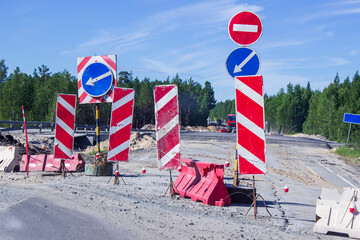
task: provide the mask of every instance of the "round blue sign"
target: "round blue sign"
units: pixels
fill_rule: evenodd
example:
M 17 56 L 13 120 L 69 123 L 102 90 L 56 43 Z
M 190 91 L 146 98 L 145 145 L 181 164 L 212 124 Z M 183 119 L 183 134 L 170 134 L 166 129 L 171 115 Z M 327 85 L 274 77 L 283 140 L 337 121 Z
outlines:
M 86 67 L 86 68 L 83 73 L 81 82 L 85 92 L 94 97 L 98 97 L 102 96 L 107 93 L 110 89 L 113 83 L 113 75 L 111 69 L 103 63 L 95 62 Z
M 231 52 L 226 61 L 226 67 L 228 72 L 233 78 L 237 76 L 248 76 L 257 75 L 259 71 L 260 67 L 260 60 L 258 54 L 253 50 L 249 48 L 245 47 L 241 47 L 236 49 Z

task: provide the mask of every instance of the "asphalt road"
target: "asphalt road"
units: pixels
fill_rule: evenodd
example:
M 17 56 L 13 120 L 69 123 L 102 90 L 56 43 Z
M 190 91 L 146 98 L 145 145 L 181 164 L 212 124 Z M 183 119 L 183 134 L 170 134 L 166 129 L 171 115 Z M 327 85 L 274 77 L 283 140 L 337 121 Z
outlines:
M 291 145 L 295 144 L 297 145 L 312 146 L 328 148 L 333 148 L 342 144 L 336 142 L 325 140 L 301 137 L 292 137 L 281 135 L 270 135 L 266 134 L 265 136 L 266 140 L 266 144 L 282 144 Z M 180 139 L 187 140 L 198 140 L 196 141 L 213 140 L 231 142 L 236 142 L 236 133 L 230 133 L 208 132 L 181 132 Z

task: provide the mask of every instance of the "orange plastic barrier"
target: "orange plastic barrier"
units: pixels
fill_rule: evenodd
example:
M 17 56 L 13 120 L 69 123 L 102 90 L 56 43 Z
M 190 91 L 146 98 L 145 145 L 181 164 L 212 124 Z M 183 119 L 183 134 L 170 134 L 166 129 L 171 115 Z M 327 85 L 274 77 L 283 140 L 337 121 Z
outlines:
M 36 171 L 55 172 L 59 171 L 61 163 L 61 159 L 56 158 L 55 159 L 53 155 L 47 155 L 41 154 L 43 155 L 32 155 L 28 157 L 30 158 L 29 165 L 29 171 Z M 68 160 L 64 160 L 65 166 L 69 172 L 77 171 L 83 171 L 85 166 L 85 162 L 79 154 L 73 154 L 74 159 Z M 20 171 L 25 171 L 26 159 L 26 155 L 22 155 L 22 160 L 20 166 Z
M 209 163 L 201 162 L 197 160 L 187 159 L 183 158 L 182 162 L 186 164 L 186 166 L 182 166 L 182 170 L 176 180 L 173 186 L 173 192 L 180 195 L 182 197 L 190 197 L 194 201 L 202 201 L 206 205 L 228 206 L 231 205 L 231 200 L 223 180 L 224 170 L 224 165 Z

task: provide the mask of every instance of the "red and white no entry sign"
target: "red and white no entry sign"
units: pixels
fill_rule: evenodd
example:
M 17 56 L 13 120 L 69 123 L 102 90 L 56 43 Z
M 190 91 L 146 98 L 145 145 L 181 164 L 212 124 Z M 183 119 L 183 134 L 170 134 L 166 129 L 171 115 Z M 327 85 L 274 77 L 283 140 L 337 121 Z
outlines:
M 262 32 L 262 23 L 259 17 L 255 14 L 251 12 L 243 11 L 245 12 L 240 12 L 233 16 L 229 23 L 228 30 L 231 39 L 235 42 L 241 45 L 250 45 L 257 41 L 260 37 Z

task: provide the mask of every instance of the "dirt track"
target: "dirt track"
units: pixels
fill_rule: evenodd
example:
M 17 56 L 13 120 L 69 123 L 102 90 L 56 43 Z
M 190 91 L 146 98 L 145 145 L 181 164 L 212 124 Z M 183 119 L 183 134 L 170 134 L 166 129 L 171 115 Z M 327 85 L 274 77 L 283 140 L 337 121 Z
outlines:
M 345 164 L 326 149 L 320 148 L 295 146 L 280 144 L 267 144 L 268 175 L 255 177 L 257 190 L 265 199 L 272 217 L 270 217 L 259 200 L 258 219 L 253 218 L 253 210 L 245 217 L 249 205 L 233 205 L 225 208 L 209 206 L 178 197 L 170 199 L 169 195 L 163 196 L 169 183 L 169 172 L 157 171 L 156 152 L 154 148 L 131 151 L 129 162 L 120 164 L 120 172 L 127 184 L 113 185 L 109 177 L 90 177 L 78 172 L 64 179 L 59 176 L 43 176 L 39 173 L 31 173 L 27 179 L 23 173 L 0 173 L 0 239 L 47 239 L 47 235 L 39 235 L 39 231 L 46 225 L 53 230 L 51 239 L 97 239 L 101 236 L 111 239 L 259 239 L 339 239 L 339 237 L 312 233 L 315 216 L 315 206 L 321 187 L 336 188 L 340 189 L 347 184 L 334 179 L 312 165 L 314 159 L 323 163 L 327 162 L 329 166 L 351 171 L 352 176 L 344 176 L 348 179 L 358 179 L 360 171 Z M 232 183 L 233 154 L 234 143 L 230 141 L 214 141 L 182 140 L 182 156 L 200 160 L 221 163 L 231 160 L 231 167 L 225 171 L 225 182 Z M 241 184 L 250 184 L 249 178 L 243 176 Z M 73 223 L 68 217 L 71 212 L 78 221 Z M 283 190 L 284 185 L 289 185 L 290 191 L 285 194 Z M 147 170 L 146 175 L 140 172 L 144 166 Z M 29 208 L 38 209 L 34 214 Z M 77 224 L 78 228 L 71 228 L 72 224 Z M 21 216 L 17 209 L 23 209 Z M 26 233 L 23 229 L 30 229 Z

